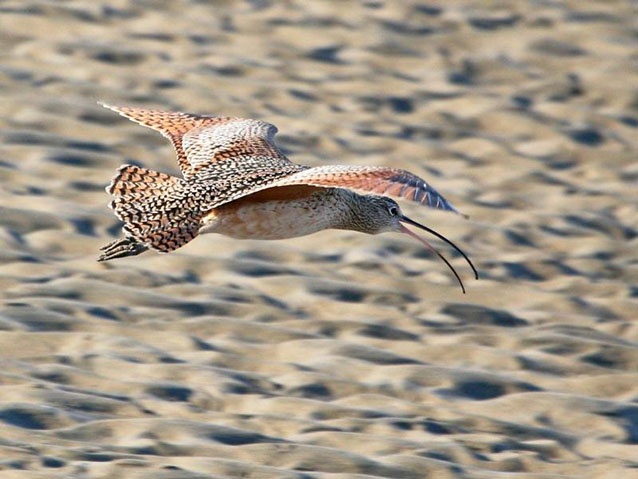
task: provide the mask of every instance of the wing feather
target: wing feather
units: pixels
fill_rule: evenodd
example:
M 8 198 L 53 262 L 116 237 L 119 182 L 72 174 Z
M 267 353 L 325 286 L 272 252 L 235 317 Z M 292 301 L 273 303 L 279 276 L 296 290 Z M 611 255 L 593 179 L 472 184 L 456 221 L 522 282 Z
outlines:
M 265 189 L 293 185 L 305 185 L 329 188 L 344 188 L 366 192 L 402 198 L 433 208 L 462 214 L 435 189 L 424 180 L 406 170 L 383 167 L 338 165 L 340 166 L 327 165 L 310 168 L 306 168 L 286 176 L 252 188 L 248 188 L 237 195 L 225 199 L 219 203 L 215 207 L 233 200 Z
M 273 124 L 257 120 L 228 117 L 201 116 L 188 113 L 165 111 L 123 106 L 114 106 L 100 103 L 104 106 L 141 125 L 157 131 L 170 140 L 176 150 L 178 164 L 185 178 L 188 179 L 196 177 L 201 180 L 213 180 L 223 171 L 247 172 L 260 169 L 264 163 L 272 166 L 273 162 L 288 166 L 292 164 L 281 152 L 275 144 L 274 139 L 277 129 Z
M 259 191 L 281 186 L 298 185 L 345 188 L 404 198 L 433 208 L 460 213 L 446 199 L 424 180 L 405 170 L 383 167 L 341 166 L 330 165 L 311 168 L 295 164 L 288 160 L 276 145 L 274 139 L 277 129 L 274 125 L 257 120 L 227 117 L 200 116 L 192 114 L 101 104 L 140 124 L 153 129 L 170 139 L 176 150 L 178 162 L 185 178 L 216 185 L 216 198 L 203 202 L 211 209 Z
M 312 168 L 299 172 L 277 181 L 274 185 L 298 184 L 302 183 L 314 186 L 331 187 L 339 187 L 403 198 L 432 208 L 461 213 L 435 189 L 423 179 L 405 170 L 385 167 L 361 166 L 340 166 L 326 165 Z
M 245 119 L 234 119 L 223 124 L 196 128 L 185 134 L 183 138 L 184 148 L 190 164 L 196 172 L 203 171 L 215 162 L 254 157 L 268 157 L 288 161 L 274 143 L 274 137 L 277 131 L 274 125 L 262 121 Z

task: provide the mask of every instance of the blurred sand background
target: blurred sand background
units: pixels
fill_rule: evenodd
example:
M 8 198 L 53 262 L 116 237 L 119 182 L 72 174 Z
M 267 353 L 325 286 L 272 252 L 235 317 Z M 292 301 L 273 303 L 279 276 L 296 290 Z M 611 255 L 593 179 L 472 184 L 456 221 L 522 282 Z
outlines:
M 323 1 L 14 1 L 0 1 L 0 478 L 283 478 L 287 479 L 442 478 L 638 478 L 638 159 L 638 3 L 630 1 L 513 1 L 509 2 Z M 426 178 L 472 220 L 404 204 L 406 213 L 448 235 L 472 257 L 483 277 L 476 283 L 463 260 L 453 256 L 469 292 L 463 296 L 447 268 L 411 238 L 332 231 L 282 242 L 251 242 L 204 235 L 172 255 L 147 254 L 106 264 L 95 263 L 99 247 L 119 235 L 120 225 L 110 211 L 104 189 L 120 163 L 130 162 L 178 174 L 171 145 L 160 136 L 97 106 L 96 100 L 201 113 L 255 117 L 278 125 L 282 149 L 297 163 L 389 165 L 408 169 Z

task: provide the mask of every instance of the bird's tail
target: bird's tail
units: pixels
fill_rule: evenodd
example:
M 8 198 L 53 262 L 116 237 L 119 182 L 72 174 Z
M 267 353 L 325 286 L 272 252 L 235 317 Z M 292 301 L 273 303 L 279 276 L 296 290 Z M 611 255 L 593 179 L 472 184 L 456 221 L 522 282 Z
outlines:
M 106 191 L 115 197 L 110 205 L 117 217 L 125 223 L 123 227 L 126 236 L 103 247 L 98 262 L 126 256 L 136 255 L 150 248 L 162 252 L 170 252 L 182 246 L 197 236 L 200 226 L 201 212 L 195 203 L 196 197 L 191 193 L 186 181 L 163 173 L 132 165 L 122 165 Z

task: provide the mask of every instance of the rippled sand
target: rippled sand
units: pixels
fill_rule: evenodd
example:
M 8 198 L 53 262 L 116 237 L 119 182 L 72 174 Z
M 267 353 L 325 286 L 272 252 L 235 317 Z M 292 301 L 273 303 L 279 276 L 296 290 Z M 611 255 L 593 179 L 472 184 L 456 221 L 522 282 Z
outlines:
M 638 78 L 635 4 L 628 1 L 514 2 L 292 1 L 286 2 L 0 1 L 0 291 L 0 478 L 396 478 L 638 478 Z M 472 220 L 406 205 L 408 214 L 448 235 L 474 259 L 483 277 L 476 283 L 462 259 L 453 257 L 469 291 L 463 296 L 448 270 L 418 243 L 398 235 L 370 236 L 334 231 L 282 242 L 239 241 L 208 235 L 167 256 L 150 253 L 106 264 L 95 263 L 98 248 L 120 233 L 103 189 L 120 163 L 131 162 L 177 174 L 172 148 L 163 138 L 97 106 L 96 101 L 259 118 L 279 125 L 281 146 L 296 162 L 389 165 L 406 168 L 428 179 Z

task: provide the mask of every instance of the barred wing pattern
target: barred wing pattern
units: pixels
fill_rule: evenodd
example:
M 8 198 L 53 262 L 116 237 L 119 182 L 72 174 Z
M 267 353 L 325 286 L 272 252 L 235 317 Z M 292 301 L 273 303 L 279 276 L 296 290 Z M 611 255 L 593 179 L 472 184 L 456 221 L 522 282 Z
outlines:
M 172 112 L 124 106 L 114 106 L 103 103 L 99 103 L 104 107 L 110 109 L 131 120 L 141 125 L 157 131 L 170 140 L 176 151 L 178 164 L 185 178 L 190 176 L 191 168 L 182 145 L 182 136 L 189 131 L 198 125 L 200 118 L 194 115 L 178 112 Z
M 366 192 L 403 198 L 432 208 L 461 213 L 436 190 L 422 179 L 406 170 L 385 167 L 338 165 L 325 165 L 311 168 L 307 168 L 271 182 L 268 184 L 245 191 L 243 196 L 268 188 L 292 185 L 308 185 L 320 187 L 345 188 Z M 217 206 L 237 198 L 233 198 L 215 205 Z
M 268 167 L 285 170 L 289 173 L 300 170 L 298 166 L 289 161 L 274 144 L 274 139 L 277 129 L 274 125 L 258 120 L 226 117 L 202 116 L 186 113 L 129 107 L 111 106 L 103 103 L 102 105 L 143 126 L 156 130 L 169 139 L 176 150 L 178 163 L 185 179 L 196 179 L 201 181 L 222 180 L 233 174 L 265 168 L 263 160 L 267 159 Z
M 186 155 L 191 166 L 198 176 L 205 175 L 208 168 L 221 161 L 227 161 L 235 167 L 240 166 L 234 163 L 238 159 L 244 159 L 249 162 L 255 157 L 268 157 L 283 163 L 291 163 L 280 151 L 274 143 L 274 137 L 278 129 L 273 125 L 262 121 L 236 118 L 238 119 L 229 119 L 224 123 L 196 128 L 186 133 L 183 137 L 183 143 Z M 229 164 L 227 168 L 232 168 Z
M 170 139 L 177 152 L 178 162 L 185 179 L 192 183 L 198 183 L 203 193 L 199 199 L 200 211 L 204 211 L 268 188 L 290 185 L 307 185 L 331 188 L 347 188 L 367 192 L 400 197 L 434 208 L 459 213 L 445 198 L 421 178 L 404 170 L 384 167 L 358 166 L 321 166 L 312 168 L 295 164 L 288 160 L 276 146 L 274 140 L 277 128 L 269 123 L 257 120 L 227 117 L 200 116 L 187 113 L 172 112 L 132 107 L 118 107 L 103 105 L 140 124 L 158 131 Z

